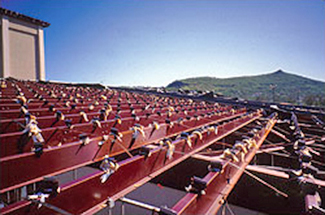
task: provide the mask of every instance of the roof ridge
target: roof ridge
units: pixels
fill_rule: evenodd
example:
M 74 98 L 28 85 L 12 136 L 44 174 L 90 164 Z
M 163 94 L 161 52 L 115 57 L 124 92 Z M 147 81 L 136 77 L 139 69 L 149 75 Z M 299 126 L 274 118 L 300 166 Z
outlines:
M 18 19 L 23 21 L 27 22 L 44 27 L 46 27 L 50 26 L 50 23 L 43 21 L 39 19 L 34 18 L 11 10 L 9 10 L 5 8 L 0 7 L 0 14 L 3 15 Z

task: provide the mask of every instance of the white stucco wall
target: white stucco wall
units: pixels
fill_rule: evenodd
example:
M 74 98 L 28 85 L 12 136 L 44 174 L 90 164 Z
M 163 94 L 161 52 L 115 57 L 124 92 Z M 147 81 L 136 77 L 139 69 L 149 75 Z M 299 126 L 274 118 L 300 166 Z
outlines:
M 34 35 L 9 29 L 9 35 L 10 41 L 9 39 L 10 53 L 9 61 L 10 69 L 10 76 L 14 78 L 23 79 L 36 80 L 36 75 L 39 71 L 37 64 L 37 51 L 36 42 L 37 40 L 36 35 Z

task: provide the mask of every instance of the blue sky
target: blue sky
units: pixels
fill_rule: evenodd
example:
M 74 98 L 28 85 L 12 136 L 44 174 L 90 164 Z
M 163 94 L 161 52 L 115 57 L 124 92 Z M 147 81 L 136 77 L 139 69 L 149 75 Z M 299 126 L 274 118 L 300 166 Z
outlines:
M 274 71 L 280 68 L 286 71 L 319 80 L 325 81 L 325 0 L 247 0 L 189 1 L 150 1 L 68 0 L 2 0 L 2 7 L 50 22 L 51 26 L 45 29 L 46 75 L 47 80 L 55 80 L 77 82 L 99 82 L 110 85 L 149 86 L 164 86 L 177 79 L 201 76 L 209 76 L 221 78 L 248 75 L 256 75 Z

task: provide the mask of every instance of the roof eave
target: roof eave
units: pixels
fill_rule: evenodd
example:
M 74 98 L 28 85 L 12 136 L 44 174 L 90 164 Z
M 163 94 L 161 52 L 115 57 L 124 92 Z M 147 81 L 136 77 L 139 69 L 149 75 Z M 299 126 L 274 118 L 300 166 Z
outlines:
M 50 24 L 50 23 L 34 18 L 31 17 L 20 13 L 3 8 L 0 8 L 0 14 L 3 15 L 21 20 L 26 22 L 31 23 L 35 25 L 41 26 L 41 27 L 45 28 L 51 25 Z

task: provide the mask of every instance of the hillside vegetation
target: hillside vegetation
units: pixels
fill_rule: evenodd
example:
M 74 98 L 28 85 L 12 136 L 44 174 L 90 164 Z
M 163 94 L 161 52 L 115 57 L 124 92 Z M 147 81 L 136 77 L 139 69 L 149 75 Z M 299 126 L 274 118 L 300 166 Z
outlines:
M 191 78 L 182 80 L 178 80 L 173 82 L 167 86 L 167 89 L 172 90 L 182 89 L 185 90 L 195 90 L 212 91 L 216 93 L 222 94 L 225 96 L 237 97 L 251 100 L 268 101 L 283 102 L 308 105 L 325 106 L 325 83 L 323 82 L 310 79 L 300 76 L 292 74 L 280 70 L 269 74 L 254 76 L 250 76 L 222 79 L 218 78 L 206 77 Z

